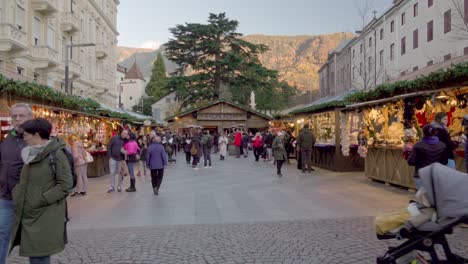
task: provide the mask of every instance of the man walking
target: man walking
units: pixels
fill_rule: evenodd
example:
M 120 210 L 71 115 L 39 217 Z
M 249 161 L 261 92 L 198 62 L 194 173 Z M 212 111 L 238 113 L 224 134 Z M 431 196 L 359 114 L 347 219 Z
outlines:
M 213 145 L 213 141 L 210 135 L 208 130 L 206 130 L 202 138 L 202 144 L 204 160 L 204 168 L 210 168 L 212 167 L 211 154 L 211 150 Z
M 263 139 L 266 150 L 266 159 L 267 157 L 268 161 L 272 161 L 273 157 L 272 145 L 274 137 L 273 136 L 270 131 L 266 131 Z M 266 161 L 265 158 L 264 161 Z
M 5 264 L 11 237 L 11 231 L 14 220 L 14 211 L 12 199 L 12 189 L 19 183 L 20 175 L 24 163 L 21 155 L 22 149 L 26 147 L 26 144 L 23 138 L 23 131 L 20 131 L 19 127 L 27 121 L 32 119 L 32 110 L 30 106 L 26 104 L 16 104 L 11 107 L 10 112 L 13 128 L 6 138 L 0 145 L 0 264 Z
M 153 191 L 155 195 L 159 195 L 159 191 L 163 178 L 164 168 L 167 164 L 167 156 L 163 146 L 161 145 L 161 137 L 157 136 L 153 138 L 153 142 L 149 146 L 147 156 L 147 165 L 151 171 L 151 175 Z
M 193 157 L 192 166 L 192 167 L 194 170 L 198 170 L 198 164 L 202 155 L 202 142 L 201 131 L 197 130 L 194 135 L 192 139 L 191 153 Z
M 122 151 L 124 146 L 125 142 L 129 135 L 129 130 L 122 130 L 121 134 L 113 137 L 110 142 L 107 149 L 107 155 L 109 159 L 110 175 L 110 186 L 108 190 L 108 194 L 115 191 L 115 175 L 119 173 L 120 162 L 124 160 Z M 119 174 L 118 183 L 118 192 L 121 192 L 122 186 L 123 177 Z
M 309 173 L 314 170 L 312 167 L 312 151 L 316 141 L 315 137 L 311 132 L 309 129 L 309 125 L 305 124 L 303 129 L 301 131 L 297 140 L 297 144 L 301 155 L 302 168 L 302 172 L 305 173 L 307 167 Z

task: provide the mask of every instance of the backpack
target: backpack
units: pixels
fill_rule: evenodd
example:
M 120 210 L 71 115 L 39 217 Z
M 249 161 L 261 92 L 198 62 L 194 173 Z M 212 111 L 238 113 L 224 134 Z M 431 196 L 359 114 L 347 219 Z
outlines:
M 75 188 L 77 183 L 77 176 L 74 169 L 74 159 L 71 151 L 70 148 L 66 147 L 62 150 L 66 157 L 70 166 L 71 173 L 73 180 L 73 188 Z M 53 174 L 56 175 L 56 171 L 57 161 L 56 154 L 58 150 L 54 152 L 51 152 L 49 155 L 50 164 Z
M 213 146 L 213 141 L 211 137 L 209 135 L 206 140 L 206 145 L 208 148 L 212 148 Z

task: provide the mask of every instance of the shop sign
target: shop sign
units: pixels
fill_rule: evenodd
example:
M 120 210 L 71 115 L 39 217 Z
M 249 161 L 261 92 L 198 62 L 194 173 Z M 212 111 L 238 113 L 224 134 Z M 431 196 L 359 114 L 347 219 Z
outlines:
M 247 114 L 243 113 L 199 113 L 197 116 L 197 120 L 238 120 L 236 121 L 243 120 L 247 120 Z

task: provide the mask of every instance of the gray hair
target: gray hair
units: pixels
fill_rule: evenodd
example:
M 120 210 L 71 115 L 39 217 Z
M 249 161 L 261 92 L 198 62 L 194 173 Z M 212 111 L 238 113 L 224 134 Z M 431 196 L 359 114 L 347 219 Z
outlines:
M 22 108 L 26 109 L 29 115 L 31 116 L 33 115 L 33 111 L 30 105 L 26 103 L 17 103 L 15 104 L 10 107 L 10 111 L 15 108 Z
M 162 140 L 160 136 L 156 136 L 153 138 L 153 142 L 154 141 L 157 143 L 161 143 Z

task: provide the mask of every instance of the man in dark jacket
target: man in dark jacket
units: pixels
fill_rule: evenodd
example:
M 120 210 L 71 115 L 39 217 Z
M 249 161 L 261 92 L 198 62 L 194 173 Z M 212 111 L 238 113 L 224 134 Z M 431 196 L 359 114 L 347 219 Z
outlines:
M 129 130 L 122 130 L 121 134 L 115 136 L 111 139 L 107 149 L 107 155 L 109 159 L 110 175 L 110 186 L 108 190 L 108 194 L 115 191 L 115 175 L 119 173 L 120 163 L 124 158 L 122 151 L 124 145 L 129 135 Z M 121 192 L 122 188 L 122 184 L 123 178 L 119 174 L 118 183 L 118 192 Z
M 273 158 L 272 147 L 273 139 L 274 139 L 272 134 L 268 131 L 266 131 L 264 136 L 263 140 L 266 150 L 266 154 L 268 161 L 271 161 Z
M 32 119 L 32 110 L 28 104 L 17 104 L 12 106 L 10 112 L 13 128 L 4 141 L 0 145 L 0 264 L 6 263 L 6 258 L 11 236 L 11 231 L 14 220 L 14 214 L 12 198 L 12 190 L 19 182 L 21 171 L 24 165 L 21 155 L 22 150 L 26 145 L 22 133 L 18 128 L 25 122 Z
M 197 130 L 192 139 L 192 148 L 197 151 L 191 155 L 193 156 L 192 167 L 193 169 L 198 170 L 198 168 L 197 166 L 200 161 L 200 159 L 202 155 L 202 148 L 201 131 L 199 130 Z
M 312 153 L 314 145 L 316 140 L 314 135 L 313 134 L 309 129 L 309 125 L 305 124 L 303 129 L 301 131 L 297 140 L 297 144 L 301 155 L 302 168 L 302 172 L 305 173 L 307 167 L 309 173 L 314 170 L 312 167 Z

